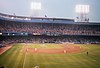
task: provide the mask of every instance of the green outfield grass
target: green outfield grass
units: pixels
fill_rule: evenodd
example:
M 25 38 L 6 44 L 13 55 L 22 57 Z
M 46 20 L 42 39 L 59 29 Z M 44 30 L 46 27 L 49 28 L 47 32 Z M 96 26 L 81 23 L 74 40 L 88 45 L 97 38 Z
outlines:
M 0 56 L 0 66 L 5 66 L 5 68 L 34 68 L 35 66 L 39 66 L 39 68 L 100 68 L 100 45 L 96 45 L 84 44 L 71 44 L 74 46 L 80 46 L 86 50 L 79 52 L 81 53 L 74 53 L 58 54 L 36 54 L 28 53 L 24 51 L 25 45 L 28 45 L 29 48 L 60 48 L 62 47 L 58 45 L 60 44 L 15 44 L 13 47 L 1 55 Z M 88 50 L 89 54 L 87 55 L 86 53 Z

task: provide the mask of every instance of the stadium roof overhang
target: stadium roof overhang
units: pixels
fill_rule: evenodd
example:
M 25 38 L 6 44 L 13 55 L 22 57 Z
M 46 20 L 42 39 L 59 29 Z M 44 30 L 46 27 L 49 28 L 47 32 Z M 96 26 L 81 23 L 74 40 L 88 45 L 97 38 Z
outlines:
M 86 23 L 82 22 L 84 23 L 80 22 L 82 23 L 78 22 L 74 22 L 74 19 L 70 19 L 60 18 L 55 18 L 41 17 L 31 17 L 19 16 L 6 14 L 0 13 L 0 19 L 3 20 L 9 21 L 22 22 L 27 22 L 40 23 L 59 23 L 72 24 L 76 24 L 89 25 L 100 25 L 100 23 L 91 22 L 87 23 Z

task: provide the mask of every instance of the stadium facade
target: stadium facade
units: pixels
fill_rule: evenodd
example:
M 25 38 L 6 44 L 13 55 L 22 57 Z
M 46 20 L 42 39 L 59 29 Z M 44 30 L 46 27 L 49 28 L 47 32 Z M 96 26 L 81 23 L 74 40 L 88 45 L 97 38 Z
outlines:
M 100 42 L 100 23 L 86 22 L 74 22 L 74 19 L 55 18 L 41 17 L 27 17 L 12 15 L 0 13 L 0 42 L 1 44 L 0 45 L 4 45 L 3 46 L 7 44 L 14 43 L 26 42 L 37 43 L 67 43 L 65 42 L 70 43 L 80 43 L 91 44 L 89 43 L 95 44 L 99 44 Z

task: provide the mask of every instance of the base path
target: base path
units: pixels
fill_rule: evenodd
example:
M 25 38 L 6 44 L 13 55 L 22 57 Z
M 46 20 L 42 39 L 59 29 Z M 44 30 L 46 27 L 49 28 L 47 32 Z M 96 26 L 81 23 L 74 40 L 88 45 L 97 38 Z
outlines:
M 62 48 L 56 49 L 58 48 L 54 49 L 49 49 L 37 48 L 28 48 L 28 51 L 27 52 L 31 53 L 35 53 L 48 54 L 56 54 L 69 53 L 75 53 L 79 52 L 83 50 L 84 49 L 79 46 L 71 45 L 64 45 L 66 44 L 62 45 L 61 44 Z

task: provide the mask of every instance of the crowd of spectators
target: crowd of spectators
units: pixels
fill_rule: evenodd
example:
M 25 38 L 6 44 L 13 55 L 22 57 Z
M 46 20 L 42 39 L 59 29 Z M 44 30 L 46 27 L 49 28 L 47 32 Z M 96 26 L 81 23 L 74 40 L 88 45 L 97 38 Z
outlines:
M 84 44 L 91 43 L 100 43 L 100 38 L 99 38 L 95 36 L 94 37 L 88 36 L 3 36 L 5 37 L 1 37 L 3 38 L 2 43 L 4 45 L 6 45 L 12 43 L 67 43 L 65 42 L 72 43 L 78 43 L 80 44 L 83 43 L 81 44 L 86 43 Z
M 52 23 L 30 23 L 26 22 L 28 23 L 22 22 L 24 23 L 20 22 L 0 22 L 0 32 L 15 32 L 13 33 L 17 32 L 22 33 L 22 32 L 26 32 L 31 34 L 44 35 L 42 34 L 51 35 L 100 35 L 100 25 L 96 25 L 82 24 L 64 24 L 60 23 L 62 24 Z
M 92 24 L 72 24 L 56 23 L 40 23 L 24 22 L 18 22 L 4 21 L 0 21 L 0 33 L 27 33 L 32 35 L 33 36 L 26 35 L 28 36 L 2 36 L 0 39 L 0 46 L 5 45 L 12 43 L 31 43 L 29 42 L 34 43 L 61 43 L 65 42 L 76 43 L 100 43 L 100 24 L 94 24 L 96 25 Z

